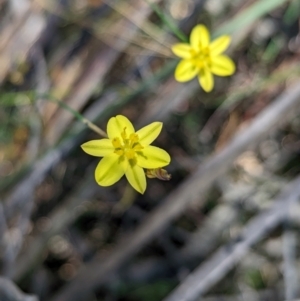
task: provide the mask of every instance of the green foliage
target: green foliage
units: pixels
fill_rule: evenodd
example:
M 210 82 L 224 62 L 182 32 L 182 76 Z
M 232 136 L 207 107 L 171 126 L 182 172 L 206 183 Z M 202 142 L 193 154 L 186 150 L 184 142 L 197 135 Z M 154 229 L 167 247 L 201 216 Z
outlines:
M 245 280 L 253 289 L 258 290 L 265 288 L 265 284 L 263 280 L 262 275 L 260 271 L 261 270 L 255 269 L 248 269 L 246 272 L 245 276 Z
M 161 280 L 155 282 L 149 283 L 145 285 L 123 285 L 118 289 L 117 293 L 119 297 L 129 301 L 153 301 L 162 300 L 176 285 L 175 281 L 169 280 Z
M 225 25 L 221 27 L 216 31 L 214 32 L 214 36 L 218 36 L 222 34 L 232 34 L 237 32 L 241 30 L 241 28 L 245 28 L 253 23 L 261 17 L 279 6 L 288 1 L 286 0 L 262 0 L 256 2 L 248 8 L 244 10 L 244 11 L 228 21 Z

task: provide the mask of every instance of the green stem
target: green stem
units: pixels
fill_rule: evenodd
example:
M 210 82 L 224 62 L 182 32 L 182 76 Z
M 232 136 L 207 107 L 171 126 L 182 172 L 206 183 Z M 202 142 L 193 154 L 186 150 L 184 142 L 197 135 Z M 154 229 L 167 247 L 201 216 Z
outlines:
M 145 0 L 143 1 L 147 2 L 156 13 L 159 17 L 172 32 L 183 42 L 188 43 L 188 37 L 181 31 L 170 17 L 164 13 L 156 3 L 150 2 L 149 0 Z
M 71 113 L 76 119 L 84 124 L 92 130 L 101 136 L 106 138 L 107 136 L 107 134 L 103 130 L 93 123 L 87 119 L 77 111 L 72 108 L 68 105 L 60 100 L 56 98 L 52 95 L 48 94 L 36 94 L 36 97 L 42 98 L 49 101 L 53 102 L 60 106 L 62 108 Z

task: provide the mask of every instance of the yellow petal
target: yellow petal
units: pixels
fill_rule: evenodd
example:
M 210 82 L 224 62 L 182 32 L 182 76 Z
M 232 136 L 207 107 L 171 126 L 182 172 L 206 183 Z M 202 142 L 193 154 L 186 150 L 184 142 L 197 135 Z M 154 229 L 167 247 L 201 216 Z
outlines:
M 200 84 L 204 91 L 209 92 L 213 89 L 214 83 L 213 77 L 212 74 L 208 68 L 203 68 L 199 74 L 198 79 Z
M 150 144 L 157 138 L 161 131 L 162 127 L 162 122 L 154 122 L 150 124 L 137 131 L 136 133 L 139 137 L 139 141 L 142 146 L 147 146 Z
M 231 39 L 231 37 L 227 35 L 223 35 L 211 42 L 210 47 L 209 45 L 210 51 L 211 56 L 216 56 L 220 54 L 227 49 L 230 43 Z
M 104 157 L 99 163 L 96 168 L 95 173 L 95 178 L 97 183 L 102 186 L 108 186 L 112 185 L 118 181 L 124 174 L 124 170 L 122 166 L 122 164 L 120 164 L 120 158 L 121 157 L 116 154 L 112 154 L 112 155 Z
M 216 75 L 221 76 L 227 76 L 232 75 L 235 71 L 235 65 L 233 61 L 227 56 L 223 55 L 220 55 L 212 58 L 211 67 L 211 72 Z
M 111 140 L 107 139 L 101 139 L 97 140 L 92 140 L 85 143 L 81 145 L 81 147 L 83 150 L 85 152 L 90 155 L 99 157 L 103 157 L 109 155 L 114 152 L 114 148 L 112 144 Z
M 160 148 L 153 146 L 146 146 L 141 152 L 137 152 L 137 164 L 141 167 L 149 169 L 160 168 L 158 167 L 163 167 L 169 164 L 171 160 L 169 155 L 167 152 Z
M 107 127 L 107 132 L 109 139 L 112 139 L 117 137 L 121 139 L 122 139 L 121 133 L 123 132 L 126 127 L 126 135 L 129 136 L 130 134 L 135 132 L 134 128 L 132 124 L 127 117 L 126 117 L 122 115 L 117 115 L 116 117 L 112 117 L 108 122 Z
M 193 60 L 190 60 L 186 59 L 180 61 L 175 70 L 175 79 L 179 82 L 185 82 L 190 80 L 195 77 L 198 73 L 199 72 L 199 68 L 196 65 Z
M 191 58 L 192 56 L 191 51 L 192 49 L 190 45 L 188 44 L 183 43 L 179 43 L 172 46 L 172 50 L 174 54 L 181 58 Z
M 190 41 L 192 48 L 196 50 L 197 51 L 199 51 L 201 48 L 209 46 L 210 39 L 210 35 L 208 29 L 203 25 L 196 25 L 192 30 L 190 37 Z
M 130 164 L 129 163 L 128 168 L 125 174 L 128 181 L 134 189 L 138 191 L 139 193 L 143 194 L 146 188 L 147 183 L 146 182 L 146 177 L 143 169 L 136 164 Z

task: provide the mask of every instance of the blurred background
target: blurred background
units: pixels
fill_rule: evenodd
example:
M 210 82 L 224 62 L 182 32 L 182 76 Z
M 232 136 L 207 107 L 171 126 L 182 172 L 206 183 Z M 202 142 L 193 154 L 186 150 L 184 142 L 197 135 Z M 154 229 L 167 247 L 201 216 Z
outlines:
M 0 301 L 98 301 L 190 301 L 195 300 L 216 301 L 295 300 L 300 298 L 300 239 L 300 208 L 298 201 L 300 194 L 300 114 L 300 0 L 118 0 L 0 0 L 0 243 Z M 170 153 L 173 162 L 166 168 L 173 178 L 169 181 L 147 179 L 148 185 L 145 194 L 141 195 L 132 190 L 124 179 L 111 187 L 100 187 L 94 181 L 94 170 L 99 160 L 84 153 L 79 144 L 99 137 L 81 122 L 86 118 L 105 130 L 108 118 L 122 113 L 131 120 L 137 129 L 153 121 L 164 121 L 164 128 L 155 143 Z M 236 63 L 236 73 L 230 77 L 215 77 L 215 88 L 209 95 L 201 89 L 196 79 L 185 84 L 174 81 L 174 70 L 178 61 L 169 48 L 179 41 L 176 32 L 180 30 L 187 35 L 196 24 L 206 24 L 214 38 L 222 34 L 231 34 L 232 42 L 228 53 Z

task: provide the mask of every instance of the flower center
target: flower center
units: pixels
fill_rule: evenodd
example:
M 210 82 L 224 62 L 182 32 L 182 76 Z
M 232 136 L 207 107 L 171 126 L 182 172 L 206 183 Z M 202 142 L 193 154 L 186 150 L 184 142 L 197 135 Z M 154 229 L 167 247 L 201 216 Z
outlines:
M 200 47 L 200 50 L 198 51 L 192 50 L 193 59 L 195 63 L 196 66 L 200 69 L 205 68 L 203 67 L 208 66 L 211 64 L 210 51 L 209 47 Z
M 133 133 L 128 136 L 126 132 L 126 126 L 123 131 L 121 133 L 122 141 L 119 137 L 113 138 L 112 143 L 115 149 L 114 153 L 118 154 L 120 156 L 125 156 L 128 160 L 136 158 L 135 157 L 135 151 L 139 151 L 143 148 L 139 142 L 139 138 L 137 134 Z

